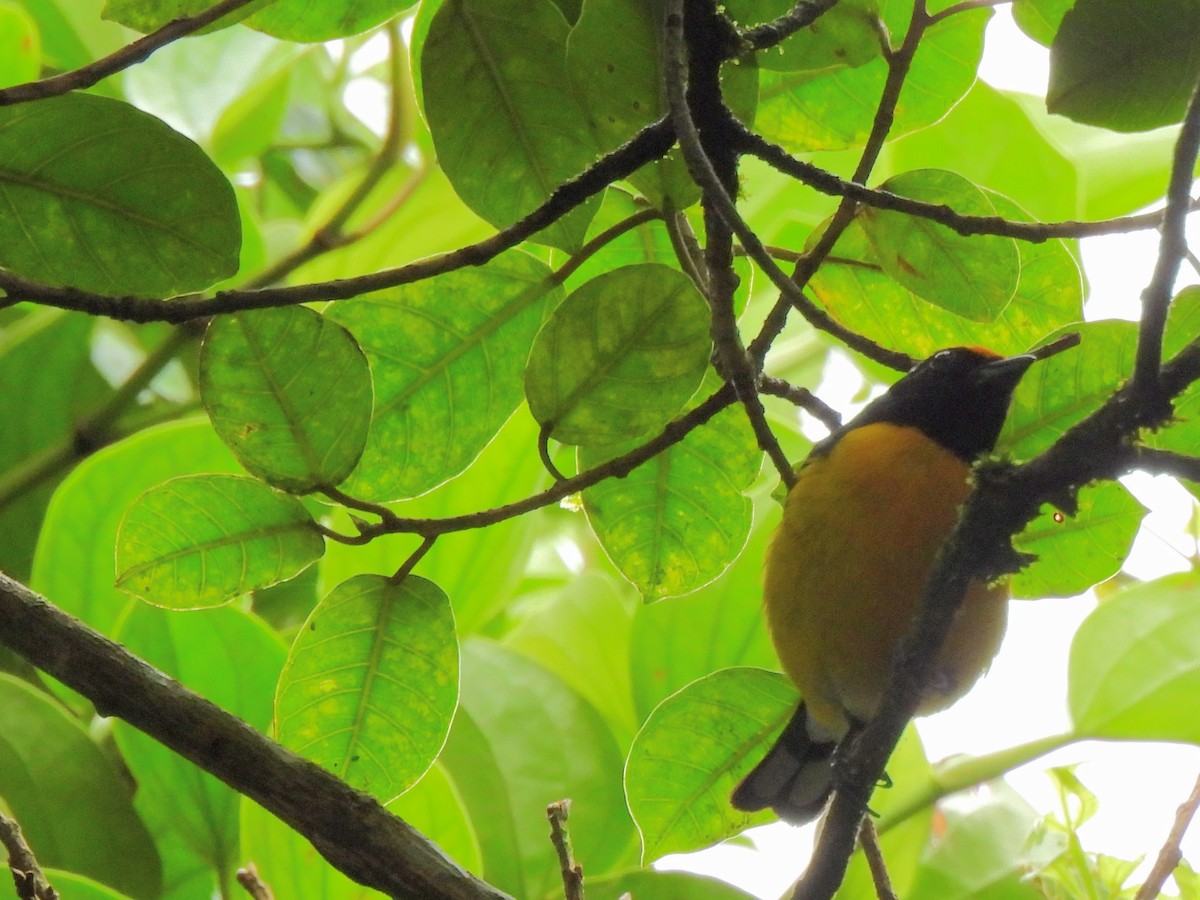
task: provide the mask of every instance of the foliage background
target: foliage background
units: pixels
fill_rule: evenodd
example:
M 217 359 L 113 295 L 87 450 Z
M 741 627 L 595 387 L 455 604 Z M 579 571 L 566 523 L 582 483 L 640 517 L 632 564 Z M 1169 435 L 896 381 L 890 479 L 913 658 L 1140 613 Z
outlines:
M 535 496 L 561 472 L 585 471 L 631 449 L 715 390 L 707 309 L 671 245 L 703 225 L 680 160 L 670 158 L 489 263 L 337 301 L 214 318 L 199 352 L 198 328 L 97 317 L 71 298 L 5 304 L 0 335 L 0 568 L 192 688 L 375 795 L 467 868 L 515 897 L 557 896 L 563 889 L 543 807 L 571 796 L 574 845 L 594 897 L 740 897 L 714 881 L 640 869 L 666 852 L 696 849 L 757 824 L 723 806 L 728 789 L 794 702 L 760 624 L 759 571 L 779 483 L 739 409 L 727 409 L 649 465 L 523 515 L 428 539 L 354 521 L 443 520 Z M 184 39 L 84 93 L 1 108 L 7 275 L 38 283 L 141 298 L 324 281 L 388 269 L 487 238 L 662 112 L 653 20 L 630 2 L 465 3 L 357 4 L 369 19 L 293 16 L 283 0 L 243 24 Z M 251 859 L 279 897 L 365 897 L 279 821 L 124 723 L 98 717 L 83 698 L 1 655 L 0 799 L 67 896 L 192 897 L 234 893 L 234 869 Z M 1188 574 L 1113 594 L 1082 630 L 1071 653 L 1071 730 L 1009 751 L 931 768 L 912 732 L 887 768 L 898 787 L 874 800 L 893 877 L 905 897 L 980 896 L 980 873 L 996 896 L 1075 896 L 1119 890 L 1131 867 L 1079 847 L 1076 834 L 1095 801 L 1067 770 L 1056 773 L 1066 811 L 1042 817 L 998 783 L 972 808 L 935 804 L 943 794 L 989 781 L 1058 744 L 1088 737 L 1194 741 L 1195 618 Z M 963 341 L 1019 352 L 1065 329 L 1083 332 L 1082 346 L 1043 364 L 1018 396 L 1001 450 L 1029 459 L 1101 403 L 1131 372 L 1137 327 L 1113 321 L 1079 324 L 1085 292 L 1072 243 L 958 237 L 894 211 L 865 211 L 809 284 L 814 297 L 848 329 L 912 357 Z M 1175 131 L 1123 132 L 1181 117 L 1174 79 L 1162 93 L 1163 121 L 1138 121 L 1094 72 L 1078 76 L 1105 128 L 1079 125 L 974 79 L 989 4 L 967 4 L 928 32 L 899 97 L 894 130 L 867 182 L 969 213 L 1048 221 L 1124 216 L 1163 197 Z M 845 177 L 857 167 L 886 71 L 868 2 L 846 1 L 840 28 L 726 70 L 727 99 L 763 135 Z M 0 79 L 11 85 L 100 59 L 135 37 L 108 17 L 147 31 L 192 8 L 163 3 L 8 0 L 0 8 Z M 1144 510 L 1111 481 L 1088 489 L 1065 522 L 1048 509 L 1017 544 L 1042 558 L 1015 581 L 1019 597 L 1071 595 L 1118 572 Z M 782 261 L 807 247 L 837 203 L 747 156 L 738 193 L 745 216 Z M 766 373 L 814 389 L 841 345 L 796 319 L 771 346 Z M 765 397 L 766 418 L 788 458 L 801 458 L 820 427 L 785 400 Z M 778 296 L 762 273 L 739 259 L 736 307 L 748 338 Z M 1018 22 L 1045 41 L 1066 4 L 1018 2 Z M 1191 393 L 1156 446 L 1192 454 Z M 1180 296 L 1167 343 L 1180 349 L 1197 335 L 1195 296 Z M 891 0 L 877 9 L 898 47 L 913 4 Z M 352 98 L 376 96 L 389 113 L 381 134 L 356 115 Z M 854 359 L 871 385 L 895 377 L 870 348 Z M 788 5 L 730 4 L 745 25 L 785 12 Z M 1189 36 L 1187 9 L 1160 2 L 1155 20 Z M 922 252 L 939 279 L 921 286 L 890 252 L 913 261 Z M 840 896 L 873 895 L 857 861 Z M 596 376 L 617 341 L 618 385 Z M 11 279 L 1 285 L 14 301 L 30 295 Z M 650 333 L 642 356 L 621 341 Z M 357 533 L 374 538 L 360 547 L 333 538 Z

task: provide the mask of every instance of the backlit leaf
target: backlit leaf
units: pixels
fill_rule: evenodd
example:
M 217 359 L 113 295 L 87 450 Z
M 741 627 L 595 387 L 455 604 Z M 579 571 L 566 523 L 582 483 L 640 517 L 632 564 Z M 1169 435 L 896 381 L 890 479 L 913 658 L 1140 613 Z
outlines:
M 1048 506 L 1021 534 L 1014 542 L 1019 551 L 1036 554 L 1038 560 L 1016 575 L 1011 581 L 1013 594 L 1020 597 L 1073 596 L 1119 572 L 1147 510 L 1123 486 L 1115 482 L 1102 482 L 1085 487 L 1078 495 L 1078 512 L 1070 517 Z
M 197 146 L 156 119 L 124 103 L 80 92 L 31 103 L 0 108 L 0 194 L 6 212 L 0 218 L 0 265 L 35 280 L 116 294 L 158 295 L 203 289 L 237 270 L 241 228 L 232 186 Z
M 559 184 L 578 173 L 598 155 L 587 120 L 572 91 L 565 64 L 568 25 L 553 0 L 446 0 L 434 15 L 421 57 L 425 110 L 442 169 L 468 205 L 495 226 L 503 228 L 537 207 Z M 540 234 L 539 239 L 568 250 L 578 246 L 597 202 L 592 200 Z
M 695 851 L 769 819 L 770 812 L 749 814 L 734 809 L 729 802 L 730 792 L 759 760 L 794 712 L 797 700 L 795 689 L 784 675 L 754 668 L 723 669 L 700 679 L 663 701 L 645 721 L 631 748 L 625 771 L 625 785 L 629 806 L 642 837 L 644 865 L 669 853 Z
M 286 746 L 327 768 L 352 785 L 385 802 L 405 791 L 428 769 L 445 740 L 458 698 L 458 650 L 452 614 L 447 596 L 433 583 L 411 574 L 398 584 L 383 576 L 361 575 L 341 584 L 319 603 L 293 643 L 278 689 L 275 716 L 278 739 Z
M 464 470 L 512 414 L 522 397 L 522 377 L 532 341 L 547 311 L 562 295 L 549 281 L 549 269 L 525 253 L 510 253 L 485 265 L 332 305 L 328 317 L 346 327 L 358 340 L 370 361 L 375 387 L 375 407 L 366 446 L 360 464 L 343 489 L 354 495 L 374 500 L 392 500 L 420 495 Z
M 294 306 L 216 317 L 209 326 L 201 351 L 200 381 L 203 400 L 216 430 L 250 472 L 293 494 L 335 486 L 347 478 L 363 452 L 372 410 L 371 375 L 366 358 L 347 330 L 306 307 Z
M 1076 730 L 1086 736 L 1125 739 L 1200 742 L 1200 720 L 1179 712 L 1189 707 L 1200 688 L 1200 583 L 1195 573 L 1184 573 L 1129 587 L 1102 603 L 1080 626 L 1070 650 L 1068 702 Z
M 648 602 L 691 592 L 719 575 L 742 550 L 750 530 L 752 505 L 744 493 L 757 474 L 762 458 L 742 408 L 731 408 L 621 479 L 608 479 L 583 492 L 584 506 L 591 526 L 613 562 L 630 579 Z M 624 445 L 614 448 L 586 447 L 579 450 L 580 470 L 588 469 L 631 448 Z
M 126 511 L 117 540 L 117 586 L 154 604 L 176 609 L 197 608 L 222 604 L 244 593 L 290 579 L 322 555 L 325 543 L 304 506 L 296 499 L 276 492 L 255 479 L 223 475 L 201 475 L 176 478 L 146 492 Z
M 108 756 L 52 697 L 9 675 L 0 672 L 0 808 L 16 818 L 41 864 L 69 869 L 94 878 L 134 896 L 156 896 L 161 887 L 161 869 L 150 834 L 133 808 L 131 786 Z M 70 816 L 60 814 L 67 809 L 74 811 Z
M 664 265 L 650 264 L 620 268 L 595 278 L 576 290 L 560 305 L 534 342 L 525 377 L 526 394 L 532 414 L 556 441 L 569 444 L 603 444 L 637 436 L 665 424 L 698 388 L 710 355 L 708 306 L 687 276 Z
M 1181 121 L 1200 70 L 1200 7 L 1191 0 L 1080 0 L 1065 13 L 1051 47 L 1049 85 L 1046 97 L 1047 110 L 1079 122 L 1126 132 L 1147 130 Z
M 965 237 L 930 219 L 865 206 L 859 214 L 866 235 L 884 272 L 923 299 L 966 318 L 981 321 L 992 321 L 1002 313 L 1016 292 L 1021 273 L 1021 258 L 1014 239 L 987 235 Z M 996 209 L 984 192 L 954 172 L 926 169 L 907 172 L 889 179 L 880 186 L 883 190 L 935 204 L 948 206 L 962 214 L 996 216 Z

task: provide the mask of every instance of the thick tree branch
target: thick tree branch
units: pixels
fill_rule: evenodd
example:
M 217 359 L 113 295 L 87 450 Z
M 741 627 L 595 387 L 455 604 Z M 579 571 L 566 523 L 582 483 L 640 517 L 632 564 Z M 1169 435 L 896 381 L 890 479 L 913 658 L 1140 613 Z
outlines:
M 110 76 L 141 62 L 166 45 L 194 33 L 255 0 L 223 0 L 195 15 L 178 18 L 107 56 L 79 68 L 40 80 L 0 89 L 0 107 L 62 95 L 71 91 L 87 88 Z
M 613 182 L 625 177 L 642 165 L 665 154 L 675 141 L 669 121 L 665 119 L 648 126 L 623 146 L 607 154 L 581 174 L 557 187 L 542 205 L 511 226 L 480 242 L 400 267 L 346 279 L 258 290 L 233 290 L 220 292 L 211 298 L 185 297 L 169 300 L 104 295 L 36 283 L 0 270 L 0 288 L 11 298 L 135 322 L 161 321 L 179 323 L 218 314 L 312 302 L 348 299 L 361 294 L 419 281 L 469 266 L 482 265 L 550 225 Z
M 411 826 L 387 812 L 374 798 L 353 789 L 330 773 L 286 749 L 69 616 L 21 584 L 0 573 L 0 642 L 45 672 L 89 699 L 102 714 L 119 717 L 266 808 L 309 840 L 328 861 L 355 881 L 405 900 L 509 900 L 506 895 L 463 870 Z

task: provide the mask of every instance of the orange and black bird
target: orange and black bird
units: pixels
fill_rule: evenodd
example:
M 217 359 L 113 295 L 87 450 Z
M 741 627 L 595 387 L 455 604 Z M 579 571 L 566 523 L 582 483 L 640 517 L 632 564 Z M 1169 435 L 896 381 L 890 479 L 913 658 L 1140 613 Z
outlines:
M 846 424 L 817 444 L 799 468 L 766 560 L 764 602 L 767 623 L 783 668 L 798 687 L 803 700 L 774 746 L 732 793 L 732 806 L 748 812 L 771 807 L 783 820 L 801 824 L 819 815 L 831 793 L 833 751 L 850 730 L 871 719 L 880 706 L 895 647 L 912 624 L 938 550 L 957 522 L 960 507 L 970 492 L 971 464 L 994 448 L 1018 382 L 1035 359 L 1032 355 L 1004 357 L 980 348 L 960 347 L 940 351 L 922 362 Z M 1001 642 L 1006 622 L 1008 587 L 975 582 L 970 588 L 951 627 L 919 709 L 922 715 L 945 708 L 964 695 L 989 665 Z

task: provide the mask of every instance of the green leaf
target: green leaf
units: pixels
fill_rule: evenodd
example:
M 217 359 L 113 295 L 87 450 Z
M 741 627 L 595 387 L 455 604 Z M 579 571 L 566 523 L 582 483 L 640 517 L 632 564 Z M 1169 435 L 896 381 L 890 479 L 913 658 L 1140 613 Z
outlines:
M 117 22 L 130 28 L 146 33 L 156 30 L 174 19 L 199 13 L 213 5 L 207 0 L 105 0 L 102 15 L 104 19 Z M 271 0 L 260 0 L 255 4 L 251 4 L 249 8 L 243 7 L 228 14 L 201 32 L 229 26 L 251 15 L 254 9 Z
M 282 40 L 312 42 L 321 42 L 358 34 L 386 21 L 399 12 L 412 6 L 412 0 L 354 0 L 354 2 L 314 3 L 309 0 L 274 0 L 254 15 L 248 25 Z
M 513 252 L 482 266 L 336 304 L 329 310 L 329 317 L 347 328 L 361 344 L 371 365 L 375 388 L 375 407 L 363 459 L 343 489 L 354 496 L 383 501 L 420 495 L 463 471 L 489 442 L 521 401 L 523 372 L 533 339 L 548 309 L 560 300 L 561 292 L 549 282 L 550 269 L 525 253 Z
M 723 669 L 698 680 L 663 701 L 647 719 L 631 747 L 624 775 L 628 804 L 642 837 L 643 865 L 670 853 L 696 851 L 769 819 L 770 813 L 743 814 L 729 804 L 730 792 L 761 758 L 796 709 L 797 691 L 783 675 L 756 669 Z
M 134 811 L 130 786 L 108 756 L 88 736 L 86 731 L 46 694 L 9 675 L 0 672 L 0 805 L 19 821 L 30 846 L 42 864 L 79 872 L 134 896 L 156 896 L 161 888 L 161 868 L 150 833 Z
M 1200 688 L 1200 607 L 1196 602 L 1200 587 L 1195 573 L 1185 573 L 1130 587 L 1105 601 L 1081 625 L 1072 643 L 1068 675 L 1068 704 L 1077 731 L 1085 736 L 1124 739 L 1200 742 L 1200 725 L 1195 718 L 1178 712 L 1189 707 Z
M 577 23 L 571 30 L 567 48 L 567 68 L 573 90 L 584 110 L 600 150 L 612 151 L 630 139 L 641 129 L 662 118 L 668 111 L 663 88 L 662 3 L 643 0 L 587 0 Z M 627 179 L 656 205 L 682 209 L 695 203 L 700 196 L 679 153 L 674 151 L 663 161 L 645 166 Z M 748 61 L 726 63 L 721 72 L 723 100 L 742 122 L 752 122 L 757 101 L 757 68 Z M 620 22 L 620 40 L 613 40 L 613 22 Z
M 1014 543 L 1018 550 L 1036 555 L 1039 560 L 1013 577 L 1011 584 L 1014 595 L 1020 597 L 1073 596 L 1114 575 L 1119 571 L 1132 545 L 1146 510 L 1123 486 L 1115 482 L 1102 482 L 1085 487 L 1078 495 L 1078 512 L 1069 518 L 1049 506 L 1024 530 Z
M 230 607 L 191 612 L 168 611 L 136 603 L 122 622 L 116 638 L 136 655 L 260 731 L 266 732 L 270 722 L 273 691 L 286 654 L 280 639 L 256 618 Z M 240 863 L 238 826 L 239 794 L 145 734 L 118 720 L 113 727 L 117 745 L 140 789 L 136 806 L 159 841 L 178 838 L 194 858 L 202 859 L 216 874 L 218 884 L 227 884 Z
M 553 0 L 446 0 L 434 15 L 420 59 L 426 115 L 442 168 L 465 203 L 494 225 L 504 228 L 535 208 L 560 184 L 590 164 L 598 154 L 587 119 L 571 88 L 565 65 L 568 25 Z M 537 239 L 570 251 L 578 247 L 598 201 L 594 199 L 537 235 Z
M 1062 330 L 1080 332 L 1081 345 L 1033 365 L 1015 391 L 1008 418 L 997 445 L 998 452 L 1013 455 L 1021 459 L 1030 459 L 1050 446 L 1069 428 L 1098 408 L 1130 375 L 1136 348 L 1136 325 L 1130 321 L 1102 320 L 1074 325 Z
M 1082 287 L 1079 266 L 1064 241 L 1049 241 L 1039 244 L 1016 242 L 1020 255 L 1020 280 L 1012 300 L 995 321 L 985 323 L 972 321 L 928 303 L 883 273 L 861 227 L 853 222 L 835 245 L 834 260 L 825 262 L 812 280 L 813 293 L 838 321 L 884 345 L 923 358 L 942 348 L 959 345 L 981 345 L 1005 354 L 1022 353 L 1055 331 L 1082 320 Z M 1008 201 L 991 194 L 992 201 L 1004 216 L 1020 220 L 1028 218 Z
M 741 552 L 751 529 L 752 504 L 744 492 L 753 481 L 761 465 L 762 454 L 741 408 L 731 408 L 719 414 L 709 423 L 691 432 L 686 438 L 621 479 L 608 479 L 583 492 L 583 503 L 593 530 L 616 566 L 634 584 L 648 602 L 692 592 L 720 575 Z M 628 444 L 616 447 L 579 449 L 579 470 L 589 469 L 631 448 Z
M 858 213 L 867 237 L 884 272 L 923 299 L 966 318 L 987 323 L 998 318 L 1014 295 L 1021 275 L 1021 257 L 1014 239 L 988 235 L 965 237 L 932 220 L 893 211 L 865 207 Z M 879 188 L 900 195 L 951 208 L 966 215 L 995 216 L 998 211 L 983 191 L 954 172 L 925 169 L 907 172 L 887 180 Z
M 616 269 L 587 282 L 564 301 L 534 341 L 525 376 L 525 389 L 531 412 L 551 438 L 565 444 L 604 444 L 642 435 L 664 425 L 698 388 L 711 353 L 707 305 L 690 280 L 678 271 L 661 265 L 651 264 Z
M 599 876 L 626 862 L 634 839 L 633 826 L 624 810 L 620 776 L 622 759 L 611 733 L 594 708 L 547 670 L 495 644 L 473 639 L 464 645 L 461 705 L 442 759 L 475 825 L 483 853 L 485 879 L 516 897 L 542 897 L 561 892 L 561 875 L 554 849 L 546 838 L 545 805 L 567 797 L 572 798 L 571 829 L 576 857 L 588 860 L 588 871 Z
M 719 669 L 734 666 L 778 668 L 778 661 L 767 632 L 762 615 L 762 563 L 779 515 L 779 505 L 767 500 L 770 506 L 762 511 L 745 548 L 730 568 L 712 583 L 687 596 L 636 608 L 631 639 L 631 676 L 638 722 L 643 720 L 664 699 L 694 681 Z
M 903 172 L 914 169 L 935 168 L 953 171 L 983 187 L 1002 217 L 1013 218 L 1002 203 L 1019 204 L 1018 221 L 1052 221 L 1079 217 L 1087 188 L 1070 150 L 1048 136 L 1037 126 L 1048 117 L 1044 110 L 1035 112 L 1011 94 L 995 89 L 981 79 L 945 117 L 936 124 L 888 143 L 885 158 L 889 172 Z M 1036 244 L 1018 240 L 1019 250 L 1043 248 L 1049 244 L 1063 245 L 1063 240 Z
M 204 417 L 146 429 L 113 445 L 100 450 L 78 465 L 57 489 L 48 508 L 34 561 L 30 587 L 53 599 L 57 606 L 109 637 L 126 606 L 138 603 L 114 586 L 114 550 L 121 521 L 128 507 L 144 492 L 175 476 L 204 472 L 236 472 L 240 468 Z
M 46 309 L 34 312 L 0 331 L 0 385 L 20 385 L 20 389 L 0 391 L 0 422 L 5 422 L 4 437 L 0 441 L 0 484 L 0 535 L 0 569 L 17 579 L 28 579 L 39 528 L 51 493 L 63 475 L 51 475 L 17 497 L 8 493 L 38 457 L 72 440 L 83 411 L 112 393 L 89 360 L 94 320 L 87 315 Z
M 241 594 L 291 579 L 323 554 L 325 542 L 304 506 L 297 500 L 274 491 L 252 478 L 226 475 L 201 475 L 176 478 L 146 492 L 126 511 L 117 539 L 117 586 L 152 603 L 174 609 L 192 609 L 225 603 Z
M 754 896 L 720 880 L 695 874 L 682 872 L 663 872 L 645 869 L 600 879 L 588 878 L 586 882 L 588 892 L 603 898 L 619 898 L 628 895 L 639 900 L 750 900 Z
M 1200 7 L 1190 0 L 1080 0 L 1064 15 L 1051 47 L 1049 88 L 1046 97 L 1047 110 L 1079 122 L 1124 132 L 1143 131 L 1181 121 L 1200 69 Z
M 965 900 L 984 897 L 1011 900 L 1040 900 L 1044 895 L 1026 875 L 1031 867 L 1029 839 L 1037 821 L 1037 813 L 1021 797 L 1001 783 L 993 787 L 994 801 L 966 812 L 946 807 L 944 831 L 924 856 L 910 891 L 905 896 L 914 900 Z
M 398 584 L 382 576 L 362 575 L 343 583 L 319 603 L 292 645 L 276 694 L 275 717 L 278 739 L 286 746 L 320 764 L 353 786 L 385 802 L 409 789 L 428 769 L 445 741 L 458 699 L 458 648 L 449 600 L 435 584 L 411 574 Z
M 503 613 L 525 575 L 531 544 L 544 528 L 548 511 L 539 511 L 529 515 L 514 517 L 487 527 L 462 531 L 441 537 L 421 560 L 420 572 L 443 588 L 452 601 L 459 634 L 476 633 L 495 617 Z M 400 515 L 428 518 L 477 512 L 528 496 L 545 487 L 548 477 L 536 453 L 529 452 L 536 439 L 536 425 L 522 406 L 465 473 L 421 497 L 393 507 Z M 331 542 L 319 568 L 323 592 L 343 581 L 359 573 L 390 573 L 420 545 L 413 535 L 384 535 L 365 546 L 355 547 Z M 334 519 L 334 527 L 351 528 L 349 520 Z
M 880 56 L 881 50 L 877 24 L 880 14 L 880 0 L 841 0 L 812 24 L 790 36 L 775 48 L 758 54 L 756 58 L 761 69 L 775 71 L 808 71 L 860 66 Z M 727 11 L 735 21 L 745 27 L 774 19 L 788 12 L 795 4 L 790 0 L 732 0 L 727 5 Z
M 202 289 L 237 271 L 241 224 L 230 184 L 198 147 L 157 120 L 128 105 L 89 94 L 75 93 L 28 104 L 0 108 L 0 195 L 8 212 L 0 219 L 0 264 L 23 276 L 48 283 L 116 294 L 159 295 Z
M 586 570 L 559 586 L 549 587 L 535 593 L 526 593 L 510 608 L 509 617 L 514 620 L 503 640 L 505 645 L 547 668 L 588 701 L 604 716 L 623 749 L 631 742 L 640 721 L 634 709 L 630 679 L 630 639 L 633 611 L 628 592 L 619 590 L 615 578 Z
M 20 6 L 10 0 L 1 0 L 0 5 L 0 87 L 36 80 L 41 69 L 41 43 L 36 21 Z
M 1026 35 L 1045 46 L 1049 47 L 1058 31 L 1065 13 L 1075 5 L 1076 0 L 1014 0 L 1012 11 L 1015 22 Z
M 307 307 L 294 306 L 215 317 L 208 328 L 200 355 L 200 384 L 202 396 L 216 431 L 250 472 L 292 493 L 306 493 L 342 483 L 362 456 L 372 412 L 372 381 L 366 357 L 348 331 Z
M 1149 446 L 1194 456 L 1200 437 L 1200 384 L 1193 383 L 1174 402 L 1174 416 L 1168 426 L 1158 431 L 1143 435 L 1143 439 Z M 1172 302 L 1163 343 L 1163 357 L 1170 360 L 1190 342 L 1200 336 L 1200 287 L 1194 285 L 1183 288 Z
M 761 72 L 755 127 L 762 135 L 794 152 L 843 149 L 864 144 L 887 77 L 888 65 L 881 57 L 863 66 L 820 72 Z M 974 84 L 983 46 L 983 30 L 992 13 L 987 9 L 951 15 L 930 29 L 921 42 L 908 75 L 902 87 L 890 136 L 895 138 L 931 124 L 945 115 Z M 881 4 L 882 18 L 895 46 L 901 40 L 912 14 L 912 0 L 886 0 Z
M 59 892 L 59 896 L 69 897 L 73 900 L 129 900 L 127 895 L 114 891 L 100 883 L 84 876 L 56 869 L 52 867 L 43 866 L 43 872 L 50 884 Z

